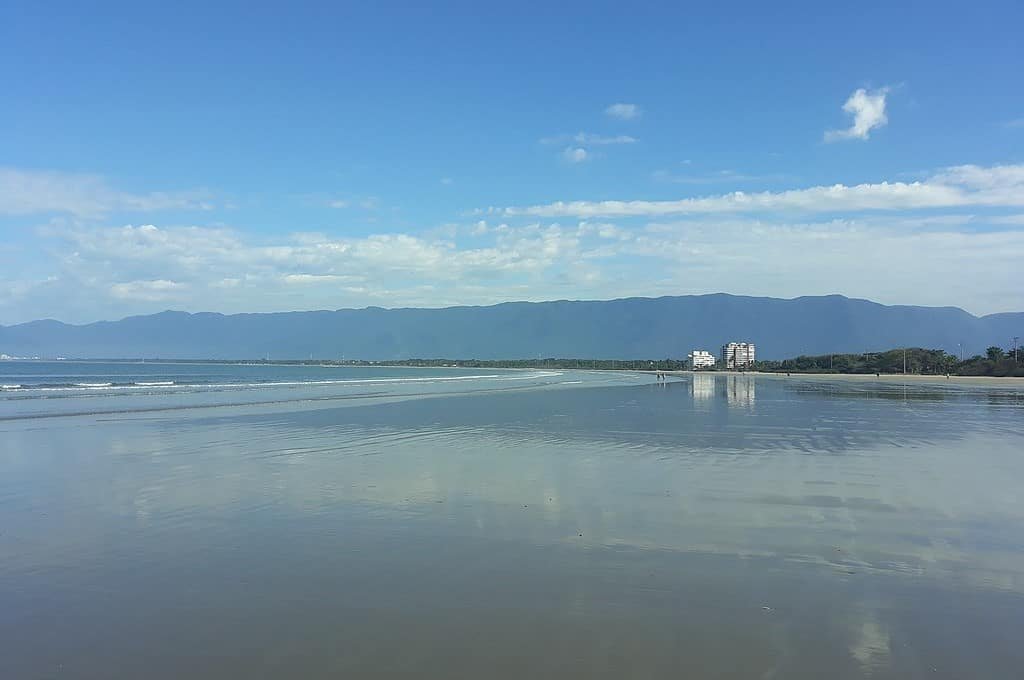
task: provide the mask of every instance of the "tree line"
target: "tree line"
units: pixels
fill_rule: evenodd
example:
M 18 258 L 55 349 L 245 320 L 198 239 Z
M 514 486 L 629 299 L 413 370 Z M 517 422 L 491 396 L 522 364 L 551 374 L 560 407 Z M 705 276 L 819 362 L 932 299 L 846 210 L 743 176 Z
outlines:
M 955 356 L 940 349 L 902 348 L 878 352 L 831 354 L 812 356 L 804 355 L 789 359 L 756 361 L 748 370 L 768 372 L 857 374 L 903 374 L 981 376 L 1024 376 L 1024 348 L 1018 348 L 1016 358 L 1013 350 L 992 346 L 987 349 L 985 354 L 972 356 L 961 361 Z M 569 369 L 671 371 L 688 370 L 689 362 L 682 359 L 653 359 L 631 360 L 563 358 L 539 358 L 533 359 L 482 360 L 478 359 L 410 359 L 381 362 L 360 361 L 330 362 L 351 365 L 382 365 L 424 367 Z M 715 366 L 711 371 L 724 370 L 721 366 Z
M 907 374 L 980 376 L 1024 376 L 1024 348 L 1008 350 L 993 345 L 982 355 L 977 355 L 961 360 L 941 349 L 903 348 L 878 352 L 825 354 L 812 356 L 804 355 L 789 359 L 756 361 L 748 370 L 767 372 L 859 374 Z M 679 371 L 691 368 L 686 359 L 638 359 L 632 360 L 612 359 L 550 358 L 499 360 L 434 358 L 415 358 L 381 361 L 359 360 L 304 359 L 244 360 L 250 364 L 353 366 L 384 366 L 440 368 L 445 367 L 488 369 L 569 369 L 659 371 Z M 223 360 L 198 360 L 204 363 L 223 363 Z M 707 371 L 725 370 L 717 366 Z M 163 360 L 171 364 L 175 360 Z
M 997 346 L 987 348 L 985 355 L 976 355 L 963 360 L 940 349 L 910 348 L 852 354 L 829 354 L 813 356 L 800 356 L 779 361 L 757 361 L 752 370 L 772 372 L 837 373 L 842 374 L 896 374 L 900 373 L 932 375 L 991 376 L 1024 376 L 1024 366 L 1018 360 L 1024 360 L 1024 349 L 1017 348 L 1016 355 L 1013 348 L 1006 350 Z

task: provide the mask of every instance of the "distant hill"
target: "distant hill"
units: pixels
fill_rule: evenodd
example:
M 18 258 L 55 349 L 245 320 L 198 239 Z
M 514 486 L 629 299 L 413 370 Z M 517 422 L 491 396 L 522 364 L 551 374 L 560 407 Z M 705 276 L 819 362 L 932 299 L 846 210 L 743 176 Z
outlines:
M 724 341 L 747 340 L 757 343 L 758 358 L 776 359 L 805 354 L 873 351 L 905 346 L 940 348 L 955 354 L 962 342 L 965 354 L 981 353 L 989 345 L 1009 346 L 1013 334 L 1024 335 L 1024 312 L 976 317 L 956 307 L 889 306 L 841 296 L 803 297 L 789 300 L 715 294 L 710 295 L 592 301 L 516 302 L 480 307 L 455 307 L 439 309 L 389 309 L 375 308 L 257 314 L 188 313 L 173 311 L 81 325 L 45 320 L 0 328 L 0 352 L 23 356 L 99 358 L 255 358 L 269 355 L 273 358 L 356 358 L 376 360 L 436 357 L 489 359 L 552 357 L 609 358 L 680 358 L 693 348 L 706 348 L 717 354 Z

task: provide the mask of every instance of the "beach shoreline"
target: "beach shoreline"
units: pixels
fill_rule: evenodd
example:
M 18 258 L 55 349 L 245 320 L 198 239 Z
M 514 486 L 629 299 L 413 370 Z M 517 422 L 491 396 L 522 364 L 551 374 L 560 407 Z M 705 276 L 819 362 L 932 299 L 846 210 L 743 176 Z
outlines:
M 896 384 L 911 382 L 918 384 L 948 384 L 998 386 L 1012 386 L 1024 388 L 1024 377 L 977 376 L 902 374 L 890 374 L 814 373 L 793 372 L 789 374 L 781 372 L 743 371 L 686 371 L 661 371 L 664 375 L 683 376 L 699 374 L 708 375 L 745 376 L 786 379 L 839 380 L 848 380 L 864 382 L 872 381 Z M 645 373 L 656 373 L 653 371 L 641 371 Z

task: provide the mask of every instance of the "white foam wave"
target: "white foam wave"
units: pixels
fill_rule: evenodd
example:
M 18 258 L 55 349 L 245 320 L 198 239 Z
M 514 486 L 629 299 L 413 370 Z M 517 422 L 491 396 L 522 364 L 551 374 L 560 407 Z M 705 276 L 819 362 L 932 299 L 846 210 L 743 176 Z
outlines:
M 302 380 L 240 383 L 236 382 L 214 383 L 179 383 L 172 381 L 135 382 L 131 384 L 97 383 L 76 383 L 72 386 L 51 386 L 45 387 L 3 386 L 10 389 L 19 388 L 40 392 L 123 391 L 151 390 L 158 388 L 169 391 L 243 389 L 286 387 L 301 387 L 379 385 L 395 385 L 415 383 L 439 383 L 478 380 L 512 381 L 541 379 L 561 376 L 562 372 L 552 371 L 537 371 L 537 372 L 518 374 L 496 374 L 449 376 L 372 378 L 329 380 Z

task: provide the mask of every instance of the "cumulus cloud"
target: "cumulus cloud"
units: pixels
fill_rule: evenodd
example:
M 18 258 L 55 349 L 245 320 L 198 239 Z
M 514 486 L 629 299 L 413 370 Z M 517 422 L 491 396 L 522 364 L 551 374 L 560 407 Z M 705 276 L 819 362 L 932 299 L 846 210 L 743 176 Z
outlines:
M 492 214 L 422 230 L 350 236 L 302 232 L 280 235 L 209 226 L 169 227 L 146 224 L 101 227 L 77 220 L 58 220 L 40 230 L 39 258 L 23 265 L 20 258 L 8 257 L 0 271 L 0 323 L 50 316 L 75 322 L 176 308 L 230 312 L 380 306 L 441 306 L 451 304 L 485 304 L 512 299 L 598 298 L 725 291 L 743 294 L 789 296 L 838 292 L 893 303 L 959 305 L 978 313 L 1021 308 L 1017 271 L 1024 256 L 1024 165 L 984 166 L 964 165 L 934 171 L 919 181 L 809 187 L 776 192 L 732 193 L 669 201 L 588 201 L 493 209 Z M 970 271 L 952 290 L 948 285 L 948 271 Z
M 0 168 L 0 215 L 66 214 L 81 218 L 98 218 L 116 212 L 152 212 L 172 210 L 207 210 L 213 208 L 210 193 L 204 190 L 196 190 L 185 192 L 154 192 L 139 194 L 120 190 L 110 186 L 105 179 L 97 175 L 16 169 L 12 168 Z
M 885 126 L 888 121 L 886 110 L 886 99 L 890 88 L 883 88 L 872 91 L 861 88 L 853 92 L 843 106 L 843 111 L 853 116 L 853 121 L 850 127 L 842 130 L 830 130 L 825 132 L 823 139 L 827 142 L 855 139 L 868 140 L 871 130 Z
M 269 242 L 254 241 L 233 230 L 196 227 L 178 228 L 159 228 L 153 225 L 123 227 L 50 229 L 46 235 L 65 243 L 64 270 L 83 280 L 96 280 L 115 270 L 127 283 L 117 282 L 116 295 L 123 298 L 163 294 L 180 289 L 182 282 L 236 288 L 276 281 L 291 284 L 380 281 L 388 275 L 457 281 L 463 278 L 490 277 L 497 271 L 520 272 L 541 269 L 552 263 L 552 258 L 576 247 L 577 233 L 554 224 L 542 229 L 539 225 L 493 229 L 496 244 L 486 247 L 460 247 L 450 239 L 422 237 L 410 234 L 375 234 L 363 237 L 339 239 L 319 234 L 295 234 Z M 484 222 L 468 230 L 483 236 L 488 231 Z
M 580 147 L 574 147 L 570 146 L 565 148 L 560 155 L 563 160 L 569 163 L 576 164 L 584 162 L 591 159 L 592 155 L 585 149 Z
M 616 119 L 628 120 L 636 118 L 642 114 L 642 110 L 638 105 L 631 103 L 614 103 L 605 109 L 605 114 Z
M 610 239 L 622 241 L 633 239 L 634 235 L 631 231 L 621 228 L 614 224 L 610 223 L 592 223 L 584 221 L 579 223 L 576 231 L 579 236 L 595 235 L 603 239 Z
M 1024 165 L 1013 165 L 986 167 L 965 165 L 946 169 L 922 181 L 869 183 L 850 186 L 841 184 L 775 192 L 770 191 L 750 193 L 740 191 L 719 195 L 663 201 L 633 200 L 586 201 L 558 202 L 540 205 L 491 209 L 508 216 L 596 218 L 601 217 L 646 216 L 650 217 L 677 214 L 702 214 L 785 211 L 794 212 L 844 212 L 949 208 L 975 206 L 1024 207 Z
M 638 255 L 669 260 L 671 286 L 685 286 L 696 292 L 728 291 L 733 293 L 787 297 L 834 292 L 897 304 L 961 305 L 978 314 L 1020 308 L 1021 300 L 1013 285 L 1015 261 L 1024 255 L 1024 231 L 978 231 L 934 224 L 913 225 L 910 218 L 900 225 L 849 219 L 804 223 L 774 223 L 740 218 L 726 221 L 690 221 L 658 224 L 656 229 L 626 244 L 624 249 Z M 954 295 L 945 283 L 950 271 L 973 272 Z M 928 286 L 928 290 L 913 290 L 916 286 Z M 985 299 L 987 287 L 994 298 Z
M 461 225 L 453 238 L 394 233 L 345 238 L 306 233 L 264 238 L 225 228 L 134 226 L 95 228 L 82 225 L 46 229 L 47 266 L 54 275 L 45 283 L 9 270 L 0 273 L 0 324 L 47 316 L 75 322 L 158 311 L 172 305 L 176 308 L 228 312 L 399 305 L 430 306 L 497 302 L 510 297 L 530 297 L 539 293 L 561 298 L 587 292 L 573 287 L 587 269 L 582 253 L 584 240 L 598 240 L 598 235 L 580 235 L 575 227 L 536 223 L 512 227 L 503 223 L 472 237 L 473 225 Z
M 653 222 L 601 219 L 460 224 L 445 233 L 393 233 L 341 238 L 312 232 L 269 237 L 224 228 L 135 226 L 50 228 L 46 234 L 51 271 L 45 277 L 0 280 L 0 321 L 25 320 L 45 315 L 78 322 L 155 311 L 168 307 L 229 312 L 380 306 L 441 306 L 451 304 L 485 304 L 512 299 L 611 298 L 623 296 L 719 292 L 787 297 L 838 292 L 892 303 L 959 304 L 976 313 L 1020 308 L 1019 290 L 1014 285 L 1024 253 L 1024 230 L 1015 227 L 1017 215 L 946 214 L 882 216 L 873 214 L 816 221 L 773 216 L 702 214 Z M 961 169 L 949 172 L 961 181 L 998 185 L 1002 180 Z M 952 270 L 972 272 L 958 282 L 954 297 L 944 283 Z

